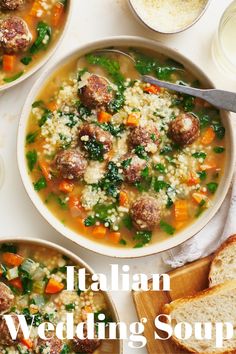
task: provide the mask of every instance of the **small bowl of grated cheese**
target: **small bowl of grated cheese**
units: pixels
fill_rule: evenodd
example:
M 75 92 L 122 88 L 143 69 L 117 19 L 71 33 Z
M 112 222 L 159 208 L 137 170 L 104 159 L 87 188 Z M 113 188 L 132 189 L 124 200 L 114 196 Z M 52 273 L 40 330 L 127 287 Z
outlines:
M 129 0 L 131 8 L 141 22 L 149 28 L 157 32 L 167 34 L 172 34 L 184 31 L 190 27 L 194 24 L 199 20 L 206 10 L 211 0 Z

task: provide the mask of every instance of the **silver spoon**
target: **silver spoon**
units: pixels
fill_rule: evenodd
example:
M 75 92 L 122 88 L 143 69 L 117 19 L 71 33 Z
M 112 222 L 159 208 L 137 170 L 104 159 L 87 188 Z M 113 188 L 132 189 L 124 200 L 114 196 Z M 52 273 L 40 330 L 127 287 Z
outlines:
M 148 83 L 156 85 L 167 89 L 186 94 L 203 99 L 217 108 L 222 109 L 233 112 L 236 112 L 236 93 L 215 89 L 199 89 L 177 84 L 174 84 L 156 79 L 150 76 L 142 75 L 142 81 Z

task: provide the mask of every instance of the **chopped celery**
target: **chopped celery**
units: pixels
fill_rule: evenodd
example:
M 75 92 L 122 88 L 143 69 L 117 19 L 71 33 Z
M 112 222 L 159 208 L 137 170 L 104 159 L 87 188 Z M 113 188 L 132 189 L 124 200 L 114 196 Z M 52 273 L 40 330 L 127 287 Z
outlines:
M 13 267 L 15 268 L 8 269 L 7 274 L 6 276 L 8 280 L 10 280 L 18 278 L 19 274 L 18 271 L 18 267 Z

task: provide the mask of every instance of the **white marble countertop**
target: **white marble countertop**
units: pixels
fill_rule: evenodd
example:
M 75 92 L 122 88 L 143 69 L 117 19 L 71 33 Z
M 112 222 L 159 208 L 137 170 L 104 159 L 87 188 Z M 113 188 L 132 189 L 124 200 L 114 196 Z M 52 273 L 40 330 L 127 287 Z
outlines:
M 51 64 L 56 60 L 65 55 L 67 51 L 77 47 L 81 44 L 104 37 L 119 35 L 138 35 L 154 39 L 176 48 L 195 62 L 205 70 L 218 87 L 236 91 L 236 81 L 232 81 L 221 73 L 212 61 L 211 52 L 212 40 L 222 13 L 231 0 L 212 0 L 207 12 L 197 24 L 183 33 L 169 36 L 156 34 L 139 23 L 130 11 L 125 0 L 72 0 L 75 2 L 73 15 L 69 30 L 56 54 L 47 65 Z M 0 194 L 0 236 L 25 236 L 36 237 L 52 241 L 66 247 L 76 253 L 98 272 L 108 273 L 110 264 L 118 261 L 107 257 L 96 255 L 77 246 L 57 233 L 40 215 L 29 199 L 23 187 L 17 167 L 16 154 L 16 140 L 19 116 L 26 97 L 36 79 L 44 69 L 20 85 L 3 94 L 0 98 L 0 155 L 3 159 L 5 167 L 5 179 Z M 117 263 L 130 265 L 132 272 L 159 273 L 167 270 L 161 260 L 161 255 L 157 255 L 135 260 L 122 260 Z M 121 320 L 130 323 L 137 319 L 131 295 L 125 292 L 112 294 Z M 124 354 L 138 352 L 128 348 L 127 343 L 124 343 Z M 141 349 L 138 354 L 144 354 L 147 350 Z

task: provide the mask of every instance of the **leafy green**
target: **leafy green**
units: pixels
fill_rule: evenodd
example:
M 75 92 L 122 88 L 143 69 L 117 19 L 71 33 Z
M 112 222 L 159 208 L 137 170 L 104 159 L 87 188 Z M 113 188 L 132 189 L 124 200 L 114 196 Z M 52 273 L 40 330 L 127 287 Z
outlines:
M 26 137 L 26 142 L 27 144 L 31 144 L 34 143 L 39 133 L 38 131 L 34 131 L 36 132 L 28 133 Z
M 43 107 L 44 106 L 44 102 L 42 100 L 38 100 L 38 101 L 33 102 L 32 107 L 33 108 Z
M 49 43 L 51 38 L 52 30 L 50 26 L 44 22 L 42 22 L 40 21 L 37 25 L 36 32 L 37 30 L 37 37 L 35 41 L 29 50 L 31 54 L 35 54 L 42 50 L 45 50 L 47 47 Z
M 37 192 L 47 187 L 47 183 L 45 177 L 41 177 L 39 180 L 34 183 L 33 183 L 35 191 L 37 191 Z
M 205 180 L 207 177 L 207 172 L 205 171 L 200 171 L 197 173 L 201 181 Z
M 4 82 L 9 83 L 10 83 L 16 80 L 22 76 L 24 72 L 22 71 L 18 73 L 11 77 L 7 77 L 3 79 Z
M 0 252 L 6 253 L 4 252 L 8 252 L 16 254 L 17 252 L 17 246 L 12 243 L 3 243 L 1 246 L 0 250 L 2 251 Z
M 128 168 L 131 164 L 132 160 L 132 158 L 127 158 L 129 159 L 124 160 L 121 164 L 124 169 Z
M 124 239 L 120 239 L 119 244 L 124 245 L 124 246 L 127 245 L 127 241 Z
M 165 182 L 161 180 L 158 180 L 156 177 L 153 184 L 154 191 L 155 190 L 157 192 L 159 192 L 164 189 L 167 188 L 168 184 Z
M 135 248 L 140 248 L 147 244 L 151 241 L 152 237 L 152 232 L 150 231 L 137 231 L 133 239 L 137 242 L 134 247 Z
M 111 123 L 102 123 L 104 124 L 100 124 L 100 127 L 104 130 L 110 132 L 113 136 L 118 137 L 116 136 L 120 136 L 120 135 L 125 129 L 125 125 L 123 124 L 116 126 Z
M 21 62 L 22 63 L 27 66 L 28 65 L 29 65 L 32 60 L 32 57 L 24 57 L 20 60 Z
M 225 129 L 220 122 L 213 122 L 212 125 L 213 128 L 215 133 L 216 133 L 217 138 L 220 140 L 222 140 L 224 138 L 225 134 Z
M 88 154 L 88 158 L 91 160 L 100 161 L 100 162 L 104 160 L 104 158 L 103 156 L 105 152 L 103 144 L 98 141 L 94 138 L 93 138 L 83 142 L 84 148 L 86 150 Z
M 215 146 L 217 147 L 213 147 L 215 148 L 213 149 L 215 153 L 220 154 L 224 152 L 225 150 L 225 148 L 221 146 Z
M 157 163 L 155 166 L 155 170 L 156 170 L 162 174 L 166 174 L 166 170 L 164 165 L 161 163 Z
M 66 303 L 65 308 L 67 311 L 71 311 L 75 309 L 75 304 L 73 303 L 69 303 L 71 304 L 67 304 Z
M 50 110 L 46 109 L 45 110 L 43 114 L 38 123 L 39 127 L 41 127 L 45 124 L 47 120 L 52 118 L 52 112 Z
M 166 233 L 172 235 L 175 233 L 175 228 L 171 225 L 162 220 L 160 222 L 160 228 Z
M 90 227 L 95 225 L 96 221 L 96 218 L 93 216 L 92 215 L 88 216 L 84 221 L 84 225 L 87 227 Z
M 31 150 L 33 151 L 28 151 L 26 154 L 27 164 L 30 171 L 32 171 L 33 170 L 35 165 L 37 162 L 37 154 L 36 150 Z
M 77 124 L 79 119 L 78 116 L 72 113 L 70 113 L 60 112 L 59 114 L 59 118 L 60 117 L 66 118 L 68 122 L 65 125 L 70 128 L 72 128 Z
M 118 196 L 118 188 L 121 184 L 123 181 L 123 176 L 120 174 L 118 166 L 113 162 L 111 160 L 108 165 L 108 170 L 105 176 L 104 177 L 98 184 L 99 187 L 106 192 L 106 194 L 115 198 Z
M 216 191 L 218 187 L 218 183 L 214 182 L 211 182 L 207 184 L 207 188 L 210 193 L 214 194 Z
M 66 344 L 65 343 L 60 353 L 61 354 L 69 354 L 70 353 L 70 349 L 68 345 Z
M 123 225 L 129 230 L 132 230 L 133 226 L 132 218 L 131 217 L 129 214 L 127 214 L 123 217 L 122 221 Z
M 173 152 L 173 146 L 171 145 L 166 145 L 161 149 L 160 153 L 161 155 L 165 155 L 170 153 Z
M 147 152 L 145 150 L 144 146 L 139 145 L 135 147 L 135 154 L 140 158 L 146 160 L 148 159 Z
M 198 152 L 192 154 L 193 157 L 199 159 L 206 159 L 207 155 L 206 153 L 198 151 Z

